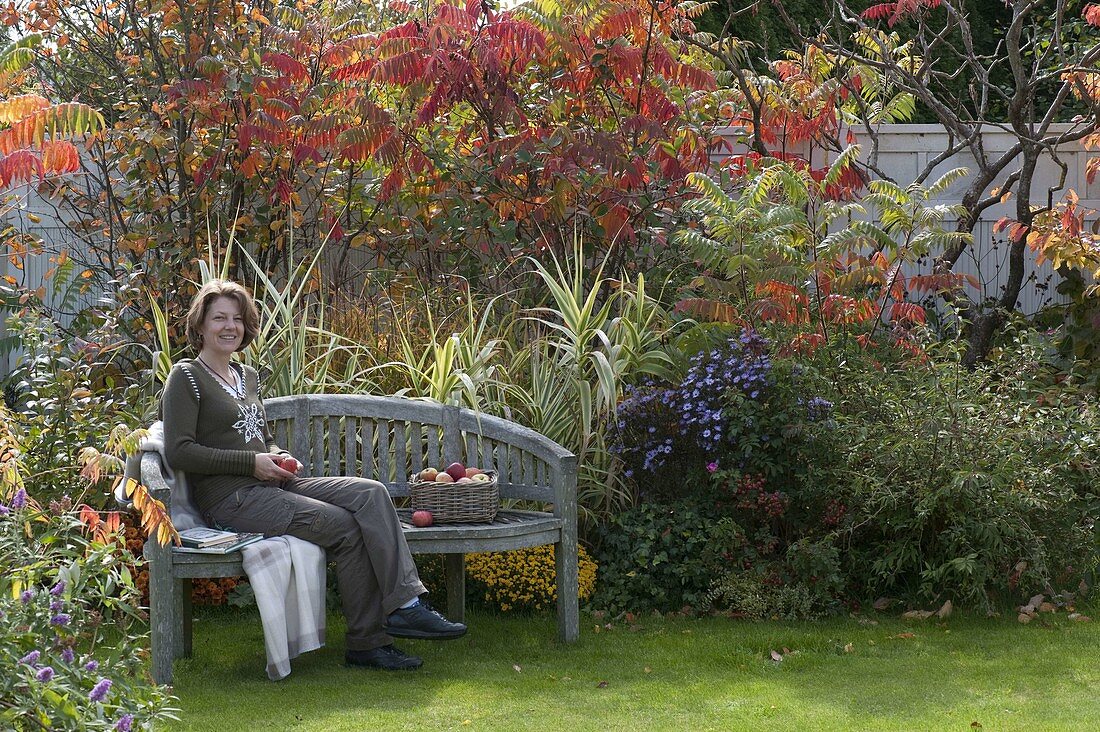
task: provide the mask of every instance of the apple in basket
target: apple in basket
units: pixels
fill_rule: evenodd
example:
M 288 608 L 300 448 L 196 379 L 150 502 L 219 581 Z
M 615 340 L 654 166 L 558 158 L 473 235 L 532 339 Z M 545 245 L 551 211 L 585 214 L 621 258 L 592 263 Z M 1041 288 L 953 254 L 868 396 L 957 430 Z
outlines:
M 456 482 L 462 478 L 466 477 L 466 468 L 461 462 L 454 462 L 446 468 L 444 472 L 448 474 Z
M 473 482 L 478 483 L 491 482 L 491 478 L 487 473 L 482 472 L 473 476 L 472 479 Z
M 412 513 L 411 520 L 412 524 L 417 527 L 427 527 L 433 525 L 433 516 L 431 512 L 426 510 L 417 510 Z
M 439 472 L 435 478 L 434 482 L 439 483 L 451 483 L 455 482 L 452 476 L 446 472 Z
M 423 469 L 418 475 L 419 480 L 427 482 L 435 481 L 439 473 L 437 469 L 429 467 Z

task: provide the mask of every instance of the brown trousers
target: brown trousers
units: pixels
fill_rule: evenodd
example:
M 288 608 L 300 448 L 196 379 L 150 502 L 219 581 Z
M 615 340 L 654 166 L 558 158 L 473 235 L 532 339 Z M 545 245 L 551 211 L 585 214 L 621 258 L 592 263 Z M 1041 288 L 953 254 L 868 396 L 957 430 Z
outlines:
M 393 642 L 382 629 L 385 618 L 403 604 L 425 592 L 388 492 L 380 482 L 361 478 L 336 477 L 332 478 L 298 478 L 278 485 L 262 484 L 240 489 L 209 511 L 208 521 L 242 532 L 261 532 L 268 536 L 291 535 L 325 548 L 330 561 L 335 561 L 343 613 L 347 622 L 346 649 L 367 650 Z

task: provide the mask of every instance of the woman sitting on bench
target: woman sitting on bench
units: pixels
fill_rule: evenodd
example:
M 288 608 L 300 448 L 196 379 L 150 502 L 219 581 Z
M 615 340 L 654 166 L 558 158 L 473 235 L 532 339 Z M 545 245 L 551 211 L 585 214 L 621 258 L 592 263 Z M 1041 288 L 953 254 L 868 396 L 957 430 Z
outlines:
M 336 565 L 343 612 L 347 621 L 346 664 L 392 670 L 418 669 L 423 661 L 394 647 L 391 638 L 446 639 L 463 636 L 467 626 L 449 621 L 419 597 L 425 593 L 386 487 L 377 481 L 347 477 L 298 478 L 301 463 L 273 443 L 259 394 L 257 372 L 233 361 L 233 354 L 246 348 L 259 332 L 259 314 L 251 295 L 240 284 L 216 279 L 204 285 L 193 299 L 186 320 L 186 337 L 199 356 L 176 364 L 167 381 L 161 401 L 166 457 L 173 469 L 186 471 L 199 508 L 209 524 L 243 532 L 260 532 L 267 536 L 290 535 L 324 547 Z

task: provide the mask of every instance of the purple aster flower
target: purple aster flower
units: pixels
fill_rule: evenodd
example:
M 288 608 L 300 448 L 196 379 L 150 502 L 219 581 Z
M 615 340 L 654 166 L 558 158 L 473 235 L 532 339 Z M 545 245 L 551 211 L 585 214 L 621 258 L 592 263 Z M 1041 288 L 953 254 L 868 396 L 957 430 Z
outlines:
M 89 694 L 89 700 L 93 702 L 101 702 L 106 696 L 112 685 L 112 680 L 104 678 L 97 682 Z
M 718 468 L 718 462 L 711 462 L 707 464 L 706 468 L 709 473 L 714 473 Z
M 24 508 L 27 502 L 27 495 L 24 488 L 20 488 L 15 494 L 11 503 L 11 508 L 16 510 Z
M 44 683 L 49 681 L 53 678 L 54 674 L 53 668 L 49 666 L 46 666 L 38 670 L 36 677 L 37 680 Z
M 84 667 L 87 671 L 91 672 L 95 672 L 99 667 L 99 662 L 95 660 L 91 660 L 86 663 Z
M 131 732 L 131 729 L 133 720 L 133 716 L 129 714 L 124 714 L 117 722 L 114 728 L 117 732 Z
M 66 586 L 64 580 L 60 580 L 50 589 L 50 595 L 56 597 L 60 597 L 64 592 Z
M 61 653 L 61 657 L 63 661 L 67 664 L 71 664 L 75 659 L 75 655 L 71 648 L 64 648 Z
M 29 604 L 33 600 L 34 594 L 33 590 L 27 589 L 22 592 L 20 596 L 21 602 L 24 604 Z
M 32 666 L 36 664 L 41 654 L 39 650 L 33 650 L 20 659 L 20 663 Z
M 51 625 L 60 626 L 64 626 L 68 624 L 71 619 L 70 615 L 64 613 L 60 613 L 51 618 L 50 623 Z

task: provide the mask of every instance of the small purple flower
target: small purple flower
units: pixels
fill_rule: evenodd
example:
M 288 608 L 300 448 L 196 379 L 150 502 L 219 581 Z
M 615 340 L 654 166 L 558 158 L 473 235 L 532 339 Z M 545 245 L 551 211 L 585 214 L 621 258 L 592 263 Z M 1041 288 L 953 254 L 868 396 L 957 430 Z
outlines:
M 0 517 L 8 515 L 10 511 L 9 507 L 1 503 L 0 504 Z
M 84 667 L 87 671 L 91 672 L 95 672 L 99 667 L 99 662 L 95 660 L 91 660 L 86 663 Z
M 133 716 L 129 714 L 124 714 L 117 722 L 114 728 L 117 732 L 131 732 L 131 729 L 133 720 Z
M 709 473 L 715 473 L 718 469 L 718 462 L 711 462 L 707 464 L 706 468 Z
M 112 685 L 112 680 L 104 678 L 99 680 L 95 685 L 89 694 L 89 700 L 93 702 L 101 702 L 106 696 Z
M 50 595 L 56 597 L 60 597 L 64 592 L 66 586 L 64 580 L 60 580 L 50 589 Z
M 11 503 L 11 508 L 16 510 L 24 508 L 27 502 L 27 495 L 24 488 L 20 488 L 15 494 Z
M 27 589 L 22 592 L 20 596 L 21 602 L 24 604 L 29 604 L 33 600 L 34 594 L 33 590 Z
M 69 623 L 71 619 L 70 615 L 63 613 L 59 613 L 50 619 L 50 624 L 56 626 L 65 626 Z
M 53 612 L 58 612 L 63 607 L 63 603 L 59 600 L 55 600 L 50 603 L 49 609 Z
M 20 659 L 20 663 L 32 666 L 36 664 L 41 654 L 39 650 L 33 650 Z
M 54 674 L 53 668 L 49 666 L 46 666 L 38 670 L 36 677 L 37 680 L 44 683 L 49 681 L 53 678 Z
M 75 659 L 75 655 L 71 648 L 64 648 L 61 653 L 61 657 L 63 661 L 67 664 L 71 664 Z

